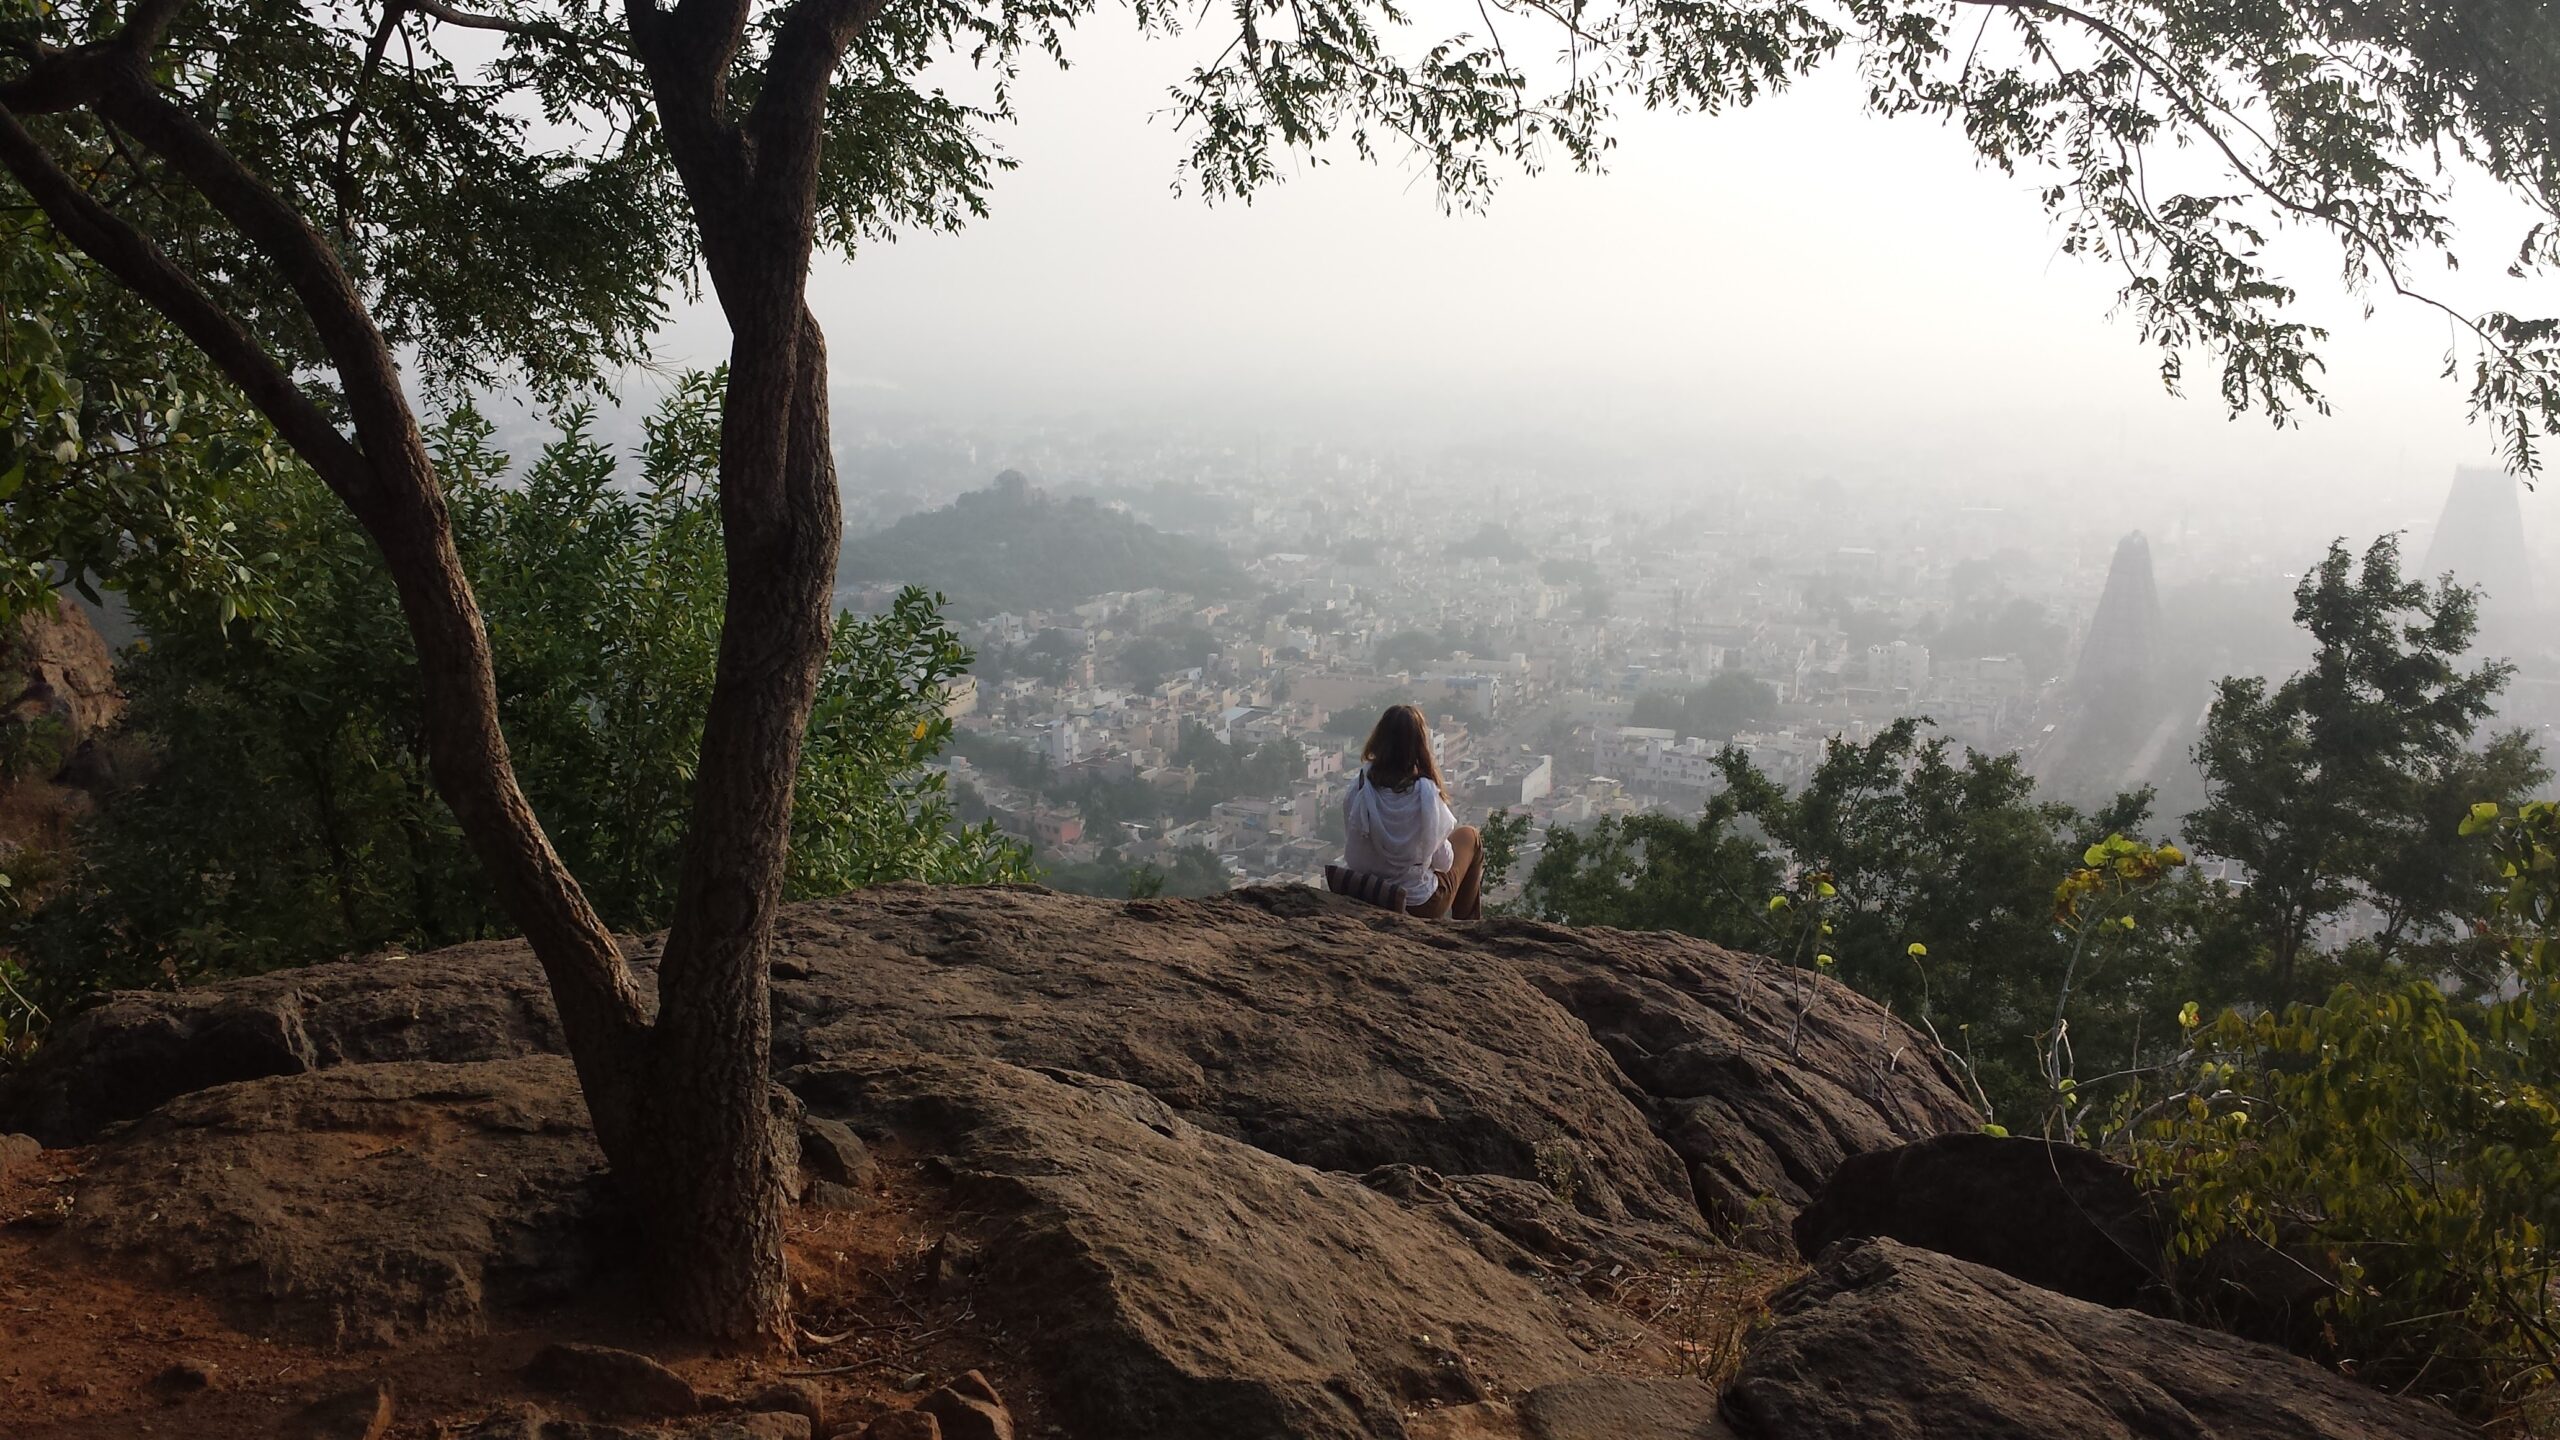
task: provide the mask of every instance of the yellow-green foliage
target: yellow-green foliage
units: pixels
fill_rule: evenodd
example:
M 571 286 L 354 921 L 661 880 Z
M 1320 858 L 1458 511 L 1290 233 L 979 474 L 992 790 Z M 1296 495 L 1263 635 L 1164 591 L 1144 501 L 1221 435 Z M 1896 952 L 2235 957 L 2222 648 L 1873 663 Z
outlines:
M 2505 941 L 2511 970 L 2481 995 L 2449 995 L 2428 981 L 2338 988 L 2326 1003 L 2270 1014 L 2185 1015 L 2198 1057 L 2189 1090 L 2136 1140 L 2145 1177 L 2171 1197 L 2175 1253 L 2195 1258 L 2234 1232 L 2282 1247 L 2326 1276 L 2325 1337 L 2339 1362 L 2378 1384 L 2437 1397 L 2478 1418 L 2513 1420 L 2550 1392 L 2560 1360 L 2560 1311 L 2552 1237 L 2560 1222 L 2560 820 L 2549 803 L 2510 812 L 2481 805 L 2464 829 L 2490 835 L 2510 890 L 2490 924 Z

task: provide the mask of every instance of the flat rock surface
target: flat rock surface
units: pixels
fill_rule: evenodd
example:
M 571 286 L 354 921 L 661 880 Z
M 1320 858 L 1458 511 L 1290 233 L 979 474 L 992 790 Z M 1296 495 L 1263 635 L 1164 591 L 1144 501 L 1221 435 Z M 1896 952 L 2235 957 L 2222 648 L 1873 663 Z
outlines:
M 1590 1214 L 1698 1229 L 1699 1212 L 1680 1166 L 1621 1088 L 1614 1065 L 1578 1022 L 1533 989 L 1510 959 L 1463 930 L 1358 907 L 1312 890 L 1256 890 L 1223 900 L 1105 903 L 1020 891 L 953 892 L 897 887 L 794 908 L 779 934 L 778 953 L 807 974 L 777 985 L 777 1061 L 790 1064 L 863 1049 L 908 1049 L 1083 1071 L 1137 1085 L 1193 1123 L 1311 1167 L 1355 1173 L 1402 1162 L 1442 1173 L 1538 1177 L 1540 1147 L 1571 1149 L 1585 1177 L 1575 1201 Z
M 480 1330 L 490 1306 L 564 1295 L 590 1273 L 595 1257 L 592 1218 L 601 1165 L 568 1062 L 545 1056 L 457 1065 L 412 1062 L 357 1066 L 224 1085 L 182 1097 L 101 1144 L 78 1191 L 70 1228 L 77 1240 L 211 1292 L 245 1330 L 343 1346 L 386 1344 L 414 1336 Z
M 810 1108 L 944 1156 L 958 1212 L 979 1218 L 984 1303 L 1002 1307 L 1032 1353 L 1064 1357 L 1051 1378 L 1054 1397 L 1081 1433 L 1183 1440 L 1347 1440 L 1404 1436 L 1404 1414 L 1417 1406 L 1467 1404 L 1588 1373 L 1633 1326 L 1562 1287 L 1541 1285 L 1490 1263 L 1443 1227 L 1348 1177 L 1313 1170 L 1198 1127 L 1135 1086 L 1067 1072 L 1045 1074 L 994 1061 L 881 1053 L 812 1067 L 791 1077 Z
M 1883 1239 L 1841 1244 L 1772 1304 L 1772 1325 L 1753 1342 L 1725 1402 L 1726 1417 L 1742 1440 L 2053 1440 L 2478 1440 L 2478 1432 L 2440 1410 L 2381 1394 L 2280 1350 L 2151 1316 L 2071 1299 L 1991 1269 Z

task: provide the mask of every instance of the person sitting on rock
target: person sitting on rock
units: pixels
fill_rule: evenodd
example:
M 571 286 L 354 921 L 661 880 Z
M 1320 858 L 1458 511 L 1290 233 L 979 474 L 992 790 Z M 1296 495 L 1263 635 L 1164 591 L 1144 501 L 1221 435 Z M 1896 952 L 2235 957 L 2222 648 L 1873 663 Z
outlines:
M 1363 746 L 1363 764 L 1344 800 L 1345 851 L 1341 869 L 1387 882 L 1389 896 L 1401 895 L 1404 913 L 1429 918 L 1477 919 L 1480 914 L 1483 858 L 1480 831 L 1460 824 L 1445 800 L 1424 714 L 1416 705 L 1390 706 L 1380 717 Z

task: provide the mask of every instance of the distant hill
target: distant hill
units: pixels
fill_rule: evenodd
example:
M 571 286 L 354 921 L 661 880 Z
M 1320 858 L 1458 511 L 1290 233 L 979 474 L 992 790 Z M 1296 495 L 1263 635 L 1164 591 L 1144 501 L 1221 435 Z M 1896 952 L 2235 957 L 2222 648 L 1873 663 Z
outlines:
M 1056 499 L 1009 470 L 985 490 L 964 494 L 948 507 L 906 515 L 885 530 L 846 541 L 839 567 L 838 584 L 913 583 L 947 594 L 954 614 L 965 617 L 1074 604 L 1099 593 L 1156 587 L 1212 599 L 1238 596 L 1250 588 L 1244 574 L 1221 549 L 1202 541 L 1166 533 L 1086 498 Z

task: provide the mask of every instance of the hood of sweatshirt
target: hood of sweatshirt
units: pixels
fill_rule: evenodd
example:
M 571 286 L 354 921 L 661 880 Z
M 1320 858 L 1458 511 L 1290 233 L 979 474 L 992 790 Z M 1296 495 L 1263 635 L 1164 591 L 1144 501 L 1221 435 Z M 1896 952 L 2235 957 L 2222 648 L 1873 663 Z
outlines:
M 1346 805 L 1346 827 L 1359 830 L 1382 855 L 1413 865 L 1427 863 L 1447 835 L 1446 811 L 1439 791 L 1428 778 L 1417 778 L 1408 789 L 1397 791 L 1366 782 L 1365 778 L 1352 789 Z

